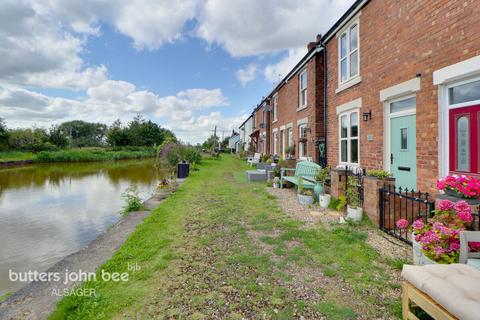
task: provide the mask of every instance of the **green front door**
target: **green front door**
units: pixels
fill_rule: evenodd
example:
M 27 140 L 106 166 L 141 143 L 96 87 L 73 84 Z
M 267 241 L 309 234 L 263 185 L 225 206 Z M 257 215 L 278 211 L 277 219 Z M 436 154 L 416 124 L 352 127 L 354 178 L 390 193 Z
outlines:
M 406 115 L 408 116 L 403 116 L 391 118 L 391 156 L 390 154 L 391 171 L 396 179 L 396 186 L 416 190 L 416 115 Z

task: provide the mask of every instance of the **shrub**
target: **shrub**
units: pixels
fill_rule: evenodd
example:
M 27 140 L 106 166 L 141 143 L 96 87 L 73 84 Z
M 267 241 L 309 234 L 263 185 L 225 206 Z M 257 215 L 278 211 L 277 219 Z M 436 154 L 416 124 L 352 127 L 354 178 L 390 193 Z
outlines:
M 392 176 L 392 173 L 389 172 L 384 170 L 369 170 L 367 173 L 367 175 L 372 177 L 376 177 L 380 179 L 384 179 L 388 178 Z
M 348 180 L 348 186 L 346 192 L 346 197 L 348 205 L 353 208 L 357 208 L 361 206 L 360 194 L 358 190 L 359 187 L 358 178 L 349 175 Z
M 422 250 L 427 257 L 439 263 L 453 263 L 458 262 L 460 246 L 459 232 L 465 229 L 467 225 L 473 220 L 472 211 L 469 205 L 464 201 L 459 201 L 455 203 L 448 200 L 442 200 L 439 204 L 438 209 L 434 211 L 434 216 L 429 223 L 424 223 L 421 218 L 413 222 L 411 228 L 415 236 L 415 241 L 419 242 L 422 246 Z M 396 222 L 396 226 L 400 229 L 408 229 L 409 223 L 406 219 L 401 219 Z M 468 243 L 475 245 L 478 243 Z

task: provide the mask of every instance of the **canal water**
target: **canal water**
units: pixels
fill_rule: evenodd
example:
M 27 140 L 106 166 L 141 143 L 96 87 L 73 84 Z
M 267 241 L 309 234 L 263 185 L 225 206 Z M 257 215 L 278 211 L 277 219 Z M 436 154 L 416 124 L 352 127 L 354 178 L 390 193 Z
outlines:
M 39 164 L 7 169 L 0 169 L 0 295 L 17 290 L 26 284 L 9 281 L 9 269 L 15 272 L 44 271 L 66 256 L 81 249 L 121 218 L 120 212 L 125 203 L 121 195 L 129 186 L 136 185 L 143 199 L 149 198 L 158 184 L 158 179 L 168 173 L 155 167 L 153 158 L 144 160 L 127 160 L 112 162 L 45 164 Z

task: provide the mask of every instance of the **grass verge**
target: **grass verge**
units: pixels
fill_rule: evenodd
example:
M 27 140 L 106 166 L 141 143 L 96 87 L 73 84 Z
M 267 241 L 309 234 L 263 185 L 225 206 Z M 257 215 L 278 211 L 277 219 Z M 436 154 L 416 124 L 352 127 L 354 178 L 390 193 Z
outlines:
M 227 318 L 233 319 L 250 318 L 290 319 L 302 316 L 306 318 L 353 319 L 358 317 L 390 319 L 398 317 L 399 305 L 398 289 L 377 252 L 366 243 L 367 233 L 349 225 L 327 228 L 319 224 L 307 229 L 301 221 L 288 217 L 279 206 L 275 197 L 267 193 L 263 184 L 248 183 L 244 176 L 245 164 L 225 154 L 221 160 L 205 160 L 200 169 L 142 223 L 111 259 L 101 267 L 105 272 L 129 272 L 129 281 L 121 282 L 90 281 L 83 287 L 95 289 L 95 297 L 70 296 L 61 300 L 51 319 L 187 318 L 192 319 Z M 130 265 L 136 265 L 140 269 L 129 271 Z
M 14 151 L 10 152 L 0 152 L 0 162 L 15 161 L 31 160 L 38 163 L 53 162 L 76 162 L 99 161 L 114 160 L 147 158 L 155 156 L 155 151 L 151 148 L 140 148 L 136 150 L 116 150 L 101 148 L 85 148 L 81 149 L 74 149 L 54 151 L 44 151 L 36 153 Z

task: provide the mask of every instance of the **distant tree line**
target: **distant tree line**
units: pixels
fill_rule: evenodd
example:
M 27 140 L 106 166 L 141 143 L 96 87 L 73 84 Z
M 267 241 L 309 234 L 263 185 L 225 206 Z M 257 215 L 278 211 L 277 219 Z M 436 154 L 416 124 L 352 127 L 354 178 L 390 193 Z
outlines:
M 138 115 L 129 122 L 123 125 L 120 120 L 116 120 L 113 124 L 109 126 L 101 123 L 92 123 L 80 120 L 76 120 L 65 122 L 59 125 L 53 125 L 49 129 L 39 128 L 8 128 L 5 123 L 4 119 L 0 118 L 0 151 L 11 150 L 16 150 L 36 152 L 70 148 L 95 147 L 128 147 L 126 146 L 152 147 L 161 145 L 165 141 L 177 141 L 175 135 L 170 131 L 149 120 L 144 119 L 141 115 Z

